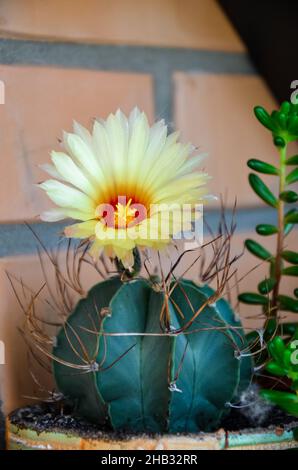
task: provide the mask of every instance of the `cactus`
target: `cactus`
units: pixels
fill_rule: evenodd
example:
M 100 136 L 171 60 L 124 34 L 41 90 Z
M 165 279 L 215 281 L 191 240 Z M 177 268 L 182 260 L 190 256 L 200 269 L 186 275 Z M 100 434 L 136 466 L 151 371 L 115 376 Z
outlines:
M 89 292 L 86 298 L 80 300 L 58 335 L 53 352 L 53 366 L 56 383 L 61 392 L 75 404 L 77 413 L 101 426 L 119 430 L 138 432 L 190 432 L 214 430 L 220 423 L 221 418 L 230 410 L 227 404 L 236 400 L 240 394 L 250 383 L 252 371 L 250 354 L 244 354 L 247 344 L 240 322 L 236 319 L 228 302 L 224 298 L 211 303 L 214 292 L 209 286 L 199 286 L 190 281 L 182 280 L 171 286 L 169 296 L 165 295 L 162 288 L 158 289 L 158 283 L 143 278 L 133 279 L 123 282 L 118 275 L 97 284 Z M 161 319 L 166 315 L 165 327 Z

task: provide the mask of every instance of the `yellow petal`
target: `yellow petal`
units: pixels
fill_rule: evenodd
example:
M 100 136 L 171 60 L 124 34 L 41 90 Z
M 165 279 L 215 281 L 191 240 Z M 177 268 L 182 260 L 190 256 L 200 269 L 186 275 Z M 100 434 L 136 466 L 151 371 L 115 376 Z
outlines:
M 100 184 L 104 181 L 102 170 L 96 159 L 92 150 L 82 138 L 75 134 L 67 134 L 66 139 L 68 145 L 70 149 L 72 154 L 77 160 L 80 164 L 82 168 L 85 168 L 88 172 L 90 177 L 96 181 Z
M 88 179 L 68 155 L 62 152 L 57 152 L 53 151 L 51 154 L 52 160 L 58 172 L 67 182 L 72 184 L 95 200 L 99 200 L 98 199 L 100 192 Z
M 97 221 L 93 220 L 92 221 L 88 221 L 76 224 L 71 225 L 66 227 L 64 232 L 66 237 L 71 238 L 80 238 L 84 239 L 85 238 L 94 237 L 95 235 L 95 228 Z
M 46 191 L 51 200 L 59 206 L 72 208 L 80 211 L 89 213 L 91 212 L 95 213 L 96 205 L 93 200 L 79 190 L 70 187 L 58 181 L 54 180 L 47 180 L 39 185 L 42 189 Z

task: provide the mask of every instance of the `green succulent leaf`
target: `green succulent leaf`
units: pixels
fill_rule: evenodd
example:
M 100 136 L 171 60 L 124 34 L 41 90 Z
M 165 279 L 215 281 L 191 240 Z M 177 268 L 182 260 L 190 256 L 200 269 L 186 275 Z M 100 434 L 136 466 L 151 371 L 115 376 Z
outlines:
M 292 361 L 292 355 L 293 351 L 288 348 L 287 347 L 284 353 L 283 360 L 285 368 L 286 368 L 288 377 L 290 377 L 290 373 L 293 366 Z
M 249 159 L 247 163 L 248 167 L 258 172 L 266 174 L 279 175 L 279 170 L 275 167 L 272 165 L 257 159 Z
M 265 297 L 259 294 L 250 292 L 246 292 L 241 294 L 238 296 L 239 301 L 240 301 L 243 303 L 255 305 L 266 305 L 268 304 L 268 300 L 267 297 Z
M 283 340 L 280 336 L 276 336 L 273 340 L 269 342 L 268 347 L 270 354 L 273 358 L 279 365 L 283 364 L 283 360 L 286 349 L 286 348 L 285 344 Z
M 290 166 L 293 165 L 298 165 L 298 154 L 297 154 L 290 157 L 286 160 L 286 165 Z
M 293 292 L 295 297 L 298 298 L 298 288 L 295 288 Z
M 285 224 L 284 229 L 284 236 L 286 236 L 291 232 L 294 227 L 294 224 Z
M 285 268 L 282 270 L 282 274 L 284 275 L 293 276 L 298 276 L 298 266 L 293 266 Z
M 277 200 L 276 198 L 270 190 L 265 184 L 259 177 L 258 175 L 252 173 L 250 174 L 249 175 L 249 182 L 252 188 L 259 197 L 265 202 L 269 205 L 275 208 L 277 207 Z
M 60 332 L 55 353 L 62 360 L 68 359 L 72 363 L 83 364 L 81 350 L 79 358 L 70 346 L 69 339 L 77 351 L 81 343 L 87 350 L 89 357 L 95 357 L 96 364 L 101 366 L 88 373 L 73 372 L 57 362 L 54 367 L 56 381 L 60 390 L 71 397 L 77 397 L 79 413 L 92 421 L 104 424 L 108 416 L 113 429 L 131 427 L 136 430 L 150 429 L 154 431 L 165 429 L 167 412 L 170 395 L 167 382 L 169 358 L 173 340 L 167 337 L 158 339 L 154 336 L 121 336 L 121 333 L 138 331 L 149 332 L 159 330 L 159 311 L 163 302 L 159 294 L 154 292 L 146 281 L 133 281 L 124 285 L 116 278 L 96 285 L 89 293 L 87 298 L 79 302 L 67 324 L 70 330 L 66 336 L 64 328 Z M 83 328 L 96 332 L 96 328 L 105 332 L 120 334 L 120 336 L 106 336 L 105 341 L 94 333 L 85 331 Z M 99 325 L 99 316 L 102 309 L 109 311 L 101 320 Z M 144 375 L 140 374 L 139 363 L 141 359 Z M 148 393 L 141 394 L 142 389 Z M 155 366 L 158 360 L 159 367 Z M 79 335 L 80 341 L 76 340 Z
M 284 148 L 286 145 L 286 140 L 282 137 L 278 135 L 276 137 L 275 135 L 273 141 L 275 146 L 282 148 Z
M 296 380 L 295 380 L 292 382 L 291 389 L 295 391 L 297 391 L 298 389 L 298 379 Z
M 298 154 L 297 154 L 290 157 L 286 160 L 286 165 L 290 166 L 293 165 L 298 165 Z
M 271 278 L 261 281 L 258 285 L 258 289 L 259 293 L 265 295 L 271 292 L 273 289 L 276 283 L 275 279 Z
M 98 363 L 104 360 L 103 368 L 108 368 L 97 375 L 98 385 L 104 398 L 108 402 L 110 419 L 114 429 L 133 429 L 137 431 L 147 430 L 153 432 L 165 430 L 167 426 L 167 413 L 170 396 L 168 385 L 168 371 L 173 345 L 173 337 L 146 336 L 147 333 L 161 333 L 159 319 L 164 299 L 162 293 L 154 292 L 145 280 L 137 280 L 123 285 L 114 296 L 110 304 L 111 316 L 105 317 L 103 327 L 104 333 L 116 333 L 124 336 L 106 336 L 106 345 L 99 350 Z M 125 336 L 126 332 L 137 332 L 146 334 L 142 336 Z
M 280 107 L 280 111 L 285 114 L 288 114 L 289 113 L 291 109 L 291 105 L 288 101 L 284 101 L 281 105 Z
M 256 231 L 259 235 L 266 236 L 267 236 L 278 233 L 278 229 L 276 226 L 269 224 L 260 224 L 256 226 Z
M 277 405 L 285 411 L 290 414 L 294 416 L 298 416 L 298 395 L 295 393 L 291 393 L 273 390 L 268 390 L 264 389 L 260 391 L 260 395 L 265 399 Z
M 279 306 L 281 310 L 284 310 L 289 311 L 294 313 L 298 313 L 298 300 L 292 298 L 288 296 L 283 295 L 279 295 L 278 298 L 279 302 Z
M 288 224 L 297 224 L 298 222 L 298 211 L 295 209 L 291 209 L 290 212 L 289 210 L 285 216 L 285 225 Z
M 298 194 L 294 191 L 282 191 L 284 192 L 280 193 L 279 198 L 285 202 L 290 203 L 294 203 L 298 201 Z
M 260 340 L 260 335 L 258 331 L 254 330 L 249 332 L 246 335 L 246 339 L 249 344 L 252 345 L 255 341 Z
M 292 103 L 288 103 L 290 108 L 286 109 L 281 107 L 280 110 L 275 113 L 274 119 L 276 123 L 279 126 L 280 130 L 274 134 L 283 136 L 288 142 L 292 141 L 297 140 L 298 136 L 298 120 L 297 105 Z
M 281 323 L 283 324 L 279 325 L 279 334 L 293 336 L 298 327 L 298 323 L 292 322 L 287 322 L 285 323 Z
M 261 245 L 257 242 L 251 239 L 247 239 L 246 241 L 245 239 L 245 245 L 249 252 L 261 259 L 269 261 L 272 257 L 271 253 Z
M 257 106 L 254 108 L 254 112 L 256 117 L 262 125 L 268 129 L 273 132 L 274 131 L 276 130 L 276 126 L 273 120 L 266 110 L 262 107 L 261 106 Z
M 292 184 L 298 181 L 298 168 L 296 168 L 286 176 L 286 184 Z
M 281 253 L 283 259 L 289 262 L 289 263 L 296 264 L 294 265 L 298 264 L 298 252 L 290 251 L 291 250 L 286 250 Z
M 266 370 L 273 375 L 279 376 L 281 377 L 286 376 L 286 372 L 280 365 L 273 361 L 272 361 L 268 363 L 266 367 Z

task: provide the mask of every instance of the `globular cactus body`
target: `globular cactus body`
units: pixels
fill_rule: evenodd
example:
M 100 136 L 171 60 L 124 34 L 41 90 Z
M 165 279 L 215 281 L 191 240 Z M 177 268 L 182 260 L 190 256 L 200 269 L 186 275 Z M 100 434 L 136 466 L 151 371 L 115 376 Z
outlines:
M 251 379 L 252 367 L 250 356 L 238 355 L 247 346 L 241 325 L 235 318 L 230 305 L 223 299 L 205 307 L 186 329 L 185 326 L 213 292 L 209 286 L 200 287 L 190 281 L 180 281 L 178 285 L 173 287 L 167 306 L 170 328 L 166 335 L 160 328 L 160 314 L 165 304 L 164 293 L 156 291 L 148 280 L 138 279 L 123 283 L 116 277 L 102 282 L 93 287 L 86 298 L 81 300 L 58 335 L 53 353 L 56 358 L 53 365 L 56 382 L 61 392 L 75 403 L 77 412 L 93 422 L 119 430 L 138 432 L 192 432 L 213 430 L 218 426 L 222 417 L 227 410 L 227 403 L 237 399 L 241 391 L 247 387 Z

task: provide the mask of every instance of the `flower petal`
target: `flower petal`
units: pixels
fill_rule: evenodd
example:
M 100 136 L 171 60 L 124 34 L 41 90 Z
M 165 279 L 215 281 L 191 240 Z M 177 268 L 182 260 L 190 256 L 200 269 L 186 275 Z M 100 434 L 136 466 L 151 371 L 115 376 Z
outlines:
M 91 148 L 87 144 L 82 138 L 75 134 L 68 133 L 66 137 L 67 144 L 71 151 L 71 153 L 81 165 L 81 168 L 85 169 L 88 173 L 90 178 L 100 184 L 103 183 L 104 179 L 102 171 Z
M 53 178 L 63 181 L 65 181 L 62 175 L 58 173 L 58 172 L 54 166 L 55 165 L 47 164 L 42 164 L 38 166 L 40 167 L 39 168 L 44 171 L 48 174 Z
M 99 199 L 100 192 L 88 179 L 68 155 L 62 152 L 57 152 L 53 151 L 51 154 L 52 160 L 59 174 L 63 177 L 65 181 L 72 184 L 94 199 L 95 201 Z
M 38 186 L 45 190 L 52 201 L 59 206 L 64 207 L 73 208 L 80 211 L 88 213 L 95 212 L 96 205 L 93 200 L 79 190 L 70 187 L 58 181 L 54 180 L 47 180 Z
M 133 255 L 132 251 L 135 246 L 143 246 L 159 248 L 167 245 L 173 235 L 181 230 L 180 214 L 184 204 L 188 204 L 190 208 L 188 214 L 182 213 L 185 228 L 190 229 L 194 218 L 193 208 L 206 197 L 206 183 L 209 177 L 204 173 L 196 170 L 202 159 L 202 155 L 193 155 L 194 147 L 190 144 L 183 144 L 178 141 L 178 132 L 167 135 L 167 127 L 162 119 L 150 128 L 145 114 L 135 107 L 128 118 L 119 110 L 114 114 L 110 114 L 106 121 L 94 121 L 92 133 L 74 121 L 74 133 L 64 133 L 64 142 L 65 152 L 52 152 L 52 159 L 55 166 L 42 167 L 56 180 L 49 180 L 39 185 L 59 207 L 42 214 L 43 220 L 57 221 L 67 217 L 83 221 L 66 228 L 66 236 L 93 239 L 92 250 L 93 256 L 98 256 L 102 249 L 110 256 L 116 256 L 130 267 L 133 262 Z M 120 195 L 126 197 L 130 204 L 144 204 L 147 210 L 147 217 L 135 225 L 131 224 L 126 228 L 109 227 L 96 218 L 96 209 L 101 204 L 115 204 Z M 149 206 L 153 204 L 165 206 L 165 209 L 157 208 L 153 212 Z M 168 206 L 175 204 L 179 208 L 171 210 Z
M 147 119 L 144 113 L 141 113 L 135 120 L 133 126 L 133 130 L 129 142 L 128 156 L 127 171 L 127 183 L 132 187 L 137 186 L 138 178 L 141 171 L 141 167 L 149 139 L 149 127 Z
M 45 212 L 41 213 L 40 218 L 42 221 L 50 222 L 54 222 L 62 220 L 66 218 L 66 216 L 64 211 L 65 210 L 56 208 L 48 211 L 43 211 Z
M 81 238 L 83 239 L 96 236 L 95 235 L 95 229 L 97 222 L 96 220 L 90 220 L 92 221 L 88 221 L 75 224 L 66 227 L 64 231 L 66 237 L 71 238 Z

